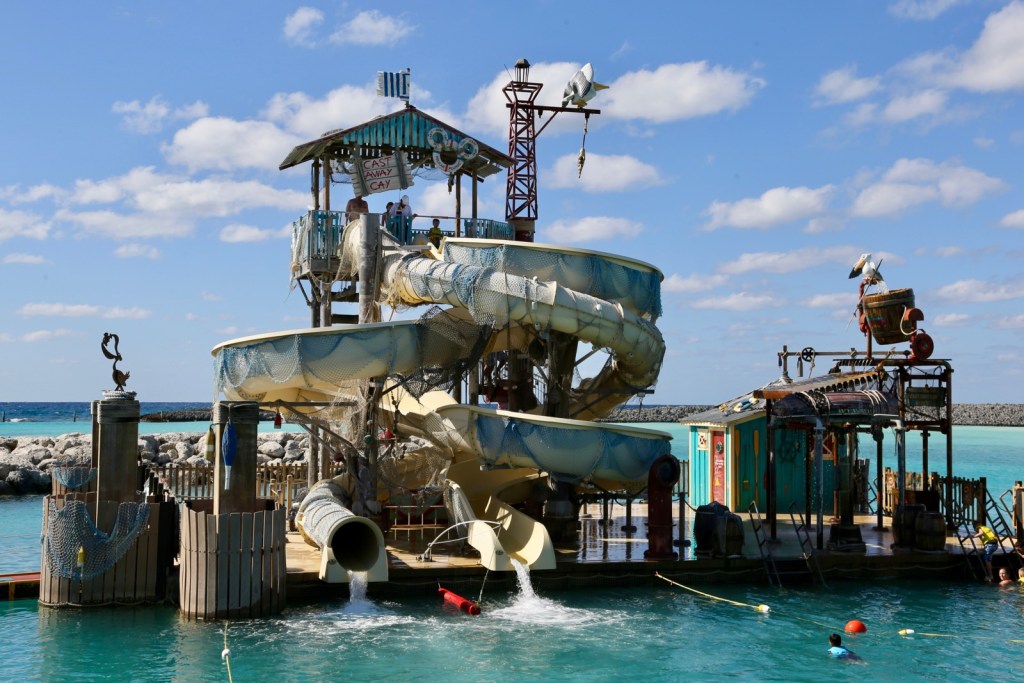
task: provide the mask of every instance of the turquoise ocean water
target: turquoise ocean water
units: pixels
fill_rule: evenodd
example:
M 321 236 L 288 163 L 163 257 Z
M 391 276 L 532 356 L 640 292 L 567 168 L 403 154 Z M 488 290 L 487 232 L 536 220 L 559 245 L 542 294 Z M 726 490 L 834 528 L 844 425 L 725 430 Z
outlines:
M 538 572 L 518 592 L 482 591 L 483 614 L 476 618 L 443 610 L 434 599 L 379 600 L 372 597 L 290 605 L 283 614 L 273 619 L 229 622 L 227 635 L 235 681 L 417 680 L 472 681 L 713 681 L 727 678 L 746 681 L 895 680 L 987 680 L 1024 675 L 1024 590 L 977 583 L 831 581 L 828 587 L 771 588 L 700 584 L 701 595 L 674 587 L 545 591 L 543 573 Z M 171 607 L 64 610 L 40 609 L 35 601 L 0 602 L 0 679 L 36 681 L 226 681 L 223 623 L 187 622 Z M 955 475 L 987 477 L 996 492 L 1024 477 L 1024 428 L 958 427 L 955 432 Z M 38 568 L 42 497 L 0 500 L 0 573 Z M 858 662 L 827 658 L 827 635 L 856 617 L 869 626 L 866 635 L 846 635 L 843 641 L 862 657 Z M 650 424 L 676 435 L 675 454 L 685 458 L 684 430 L 676 424 Z M 908 440 L 908 468 L 920 467 L 920 442 L 913 434 Z M 932 438 L 930 470 L 944 467 L 937 440 Z M 873 456 L 873 442 L 864 441 L 861 456 Z M 885 462 L 896 465 L 889 438 Z M 759 614 L 753 606 L 769 604 L 771 614 Z M 899 636 L 900 629 L 914 629 L 914 636 Z

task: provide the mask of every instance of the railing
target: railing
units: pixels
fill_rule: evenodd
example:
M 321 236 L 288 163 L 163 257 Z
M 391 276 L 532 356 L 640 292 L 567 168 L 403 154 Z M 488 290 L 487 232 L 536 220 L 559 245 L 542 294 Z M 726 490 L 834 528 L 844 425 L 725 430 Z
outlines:
M 173 466 L 147 464 L 147 473 L 155 475 L 169 494 L 180 500 L 191 500 L 212 499 L 214 492 L 214 471 L 212 466 L 196 465 Z M 299 490 L 307 487 L 308 479 L 308 464 L 304 462 L 296 463 L 274 462 L 257 465 L 256 479 L 257 497 L 272 498 L 289 510 Z M 341 465 L 333 465 L 331 476 L 337 476 L 343 469 Z
M 978 479 L 969 479 L 961 477 L 952 477 L 952 506 L 954 522 L 971 524 L 984 522 L 987 481 L 985 477 Z M 930 509 L 947 514 L 945 495 L 947 478 L 933 472 L 928 478 L 928 487 L 925 491 L 925 478 L 921 473 L 907 471 L 905 476 L 906 500 L 907 504 L 923 504 Z M 884 482 L 880 493 L 884 514 L 892 516 L 897 497 L 897 471 L 890 468 L 884 468 Z
M 512 240 L 516 237 L 513 228 L 507 223 L 489 219 L 464 219 L 464 225 L 465 237 L 472 237 L 494 239 Z

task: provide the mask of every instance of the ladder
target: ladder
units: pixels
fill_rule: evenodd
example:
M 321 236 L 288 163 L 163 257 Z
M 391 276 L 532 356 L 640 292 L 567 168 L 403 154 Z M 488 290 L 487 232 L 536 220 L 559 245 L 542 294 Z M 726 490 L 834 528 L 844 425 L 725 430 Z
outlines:
M 803 520 L 802 516 L 798 515 L 795 503 L 791 503 L 789 510 L 790 518 L 796 532 L 801 548 L 801 553 L 813 578 L 820 582 L 823 587 L 827 587 L 817 556 L 817 550 L 811 539 L 809 530 Z
M 754 534 L 770 585 L 781 587 L 781 581 L 774 557 L 768 547 L 768 540 L 760 514 L 755 501 L 752 501 L 748 507 L 748 512 Z

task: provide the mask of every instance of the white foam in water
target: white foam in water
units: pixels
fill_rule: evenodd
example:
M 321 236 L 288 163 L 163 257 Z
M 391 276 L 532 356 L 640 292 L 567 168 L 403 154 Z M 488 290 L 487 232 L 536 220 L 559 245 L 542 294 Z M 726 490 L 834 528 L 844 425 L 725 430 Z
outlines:
M 567 607 L 555 601 L 538 596 L 533 589 L 528 568 L 512 558 L 512 563 L 515 569 L 519 586 L 519 592 L 508 606 L 488 611 L 492 617 L 521 624 L 546 625 L 557 625 L 561 627 L 571 627 L 588 625 L 597 622 L 607 623 L 608 615 L 605 611 L 598 612 L 591 610 Z

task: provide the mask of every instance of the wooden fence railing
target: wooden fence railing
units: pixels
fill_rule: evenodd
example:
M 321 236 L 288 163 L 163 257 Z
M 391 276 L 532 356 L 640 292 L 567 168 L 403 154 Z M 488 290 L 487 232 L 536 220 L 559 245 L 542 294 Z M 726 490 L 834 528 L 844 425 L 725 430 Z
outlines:
M 214 472 L 212 466 L 196 465 L 173 466 L 148 464 L 146 472 L 156 476 L 162 484 L 164 489 L 179 500 L 204 500 L 213 498 Z M 274 462 L 257 465 L 257 496 L 263 498 L 273 498 L 283 507 L 289 509 L 299 490 L 307 486 L 308 478 L 308 463 L 296 463 Z M 332 477 L 341 473 L 341 465 L 334 465 Z
M 959 477 L 952 477 L 952 515 L 954 522 L 970 524 L 983 523 L 986 518 L 986 501 L 987 481 L 985 477 L 974 479 Z M 930 510 L 947 514 L 945 496 L 946 478 L 934 472 L 929 475 L 927 490 L 925 488 L 925 479 L 921 472 L 908 472 L 905 479 L 907 504 L 923 504 Z M 897 471 L 890 468 L 884 468 L 884 481 L 880 495 L 883 507 L 883 513 L 891 516 L 897 500 Z

